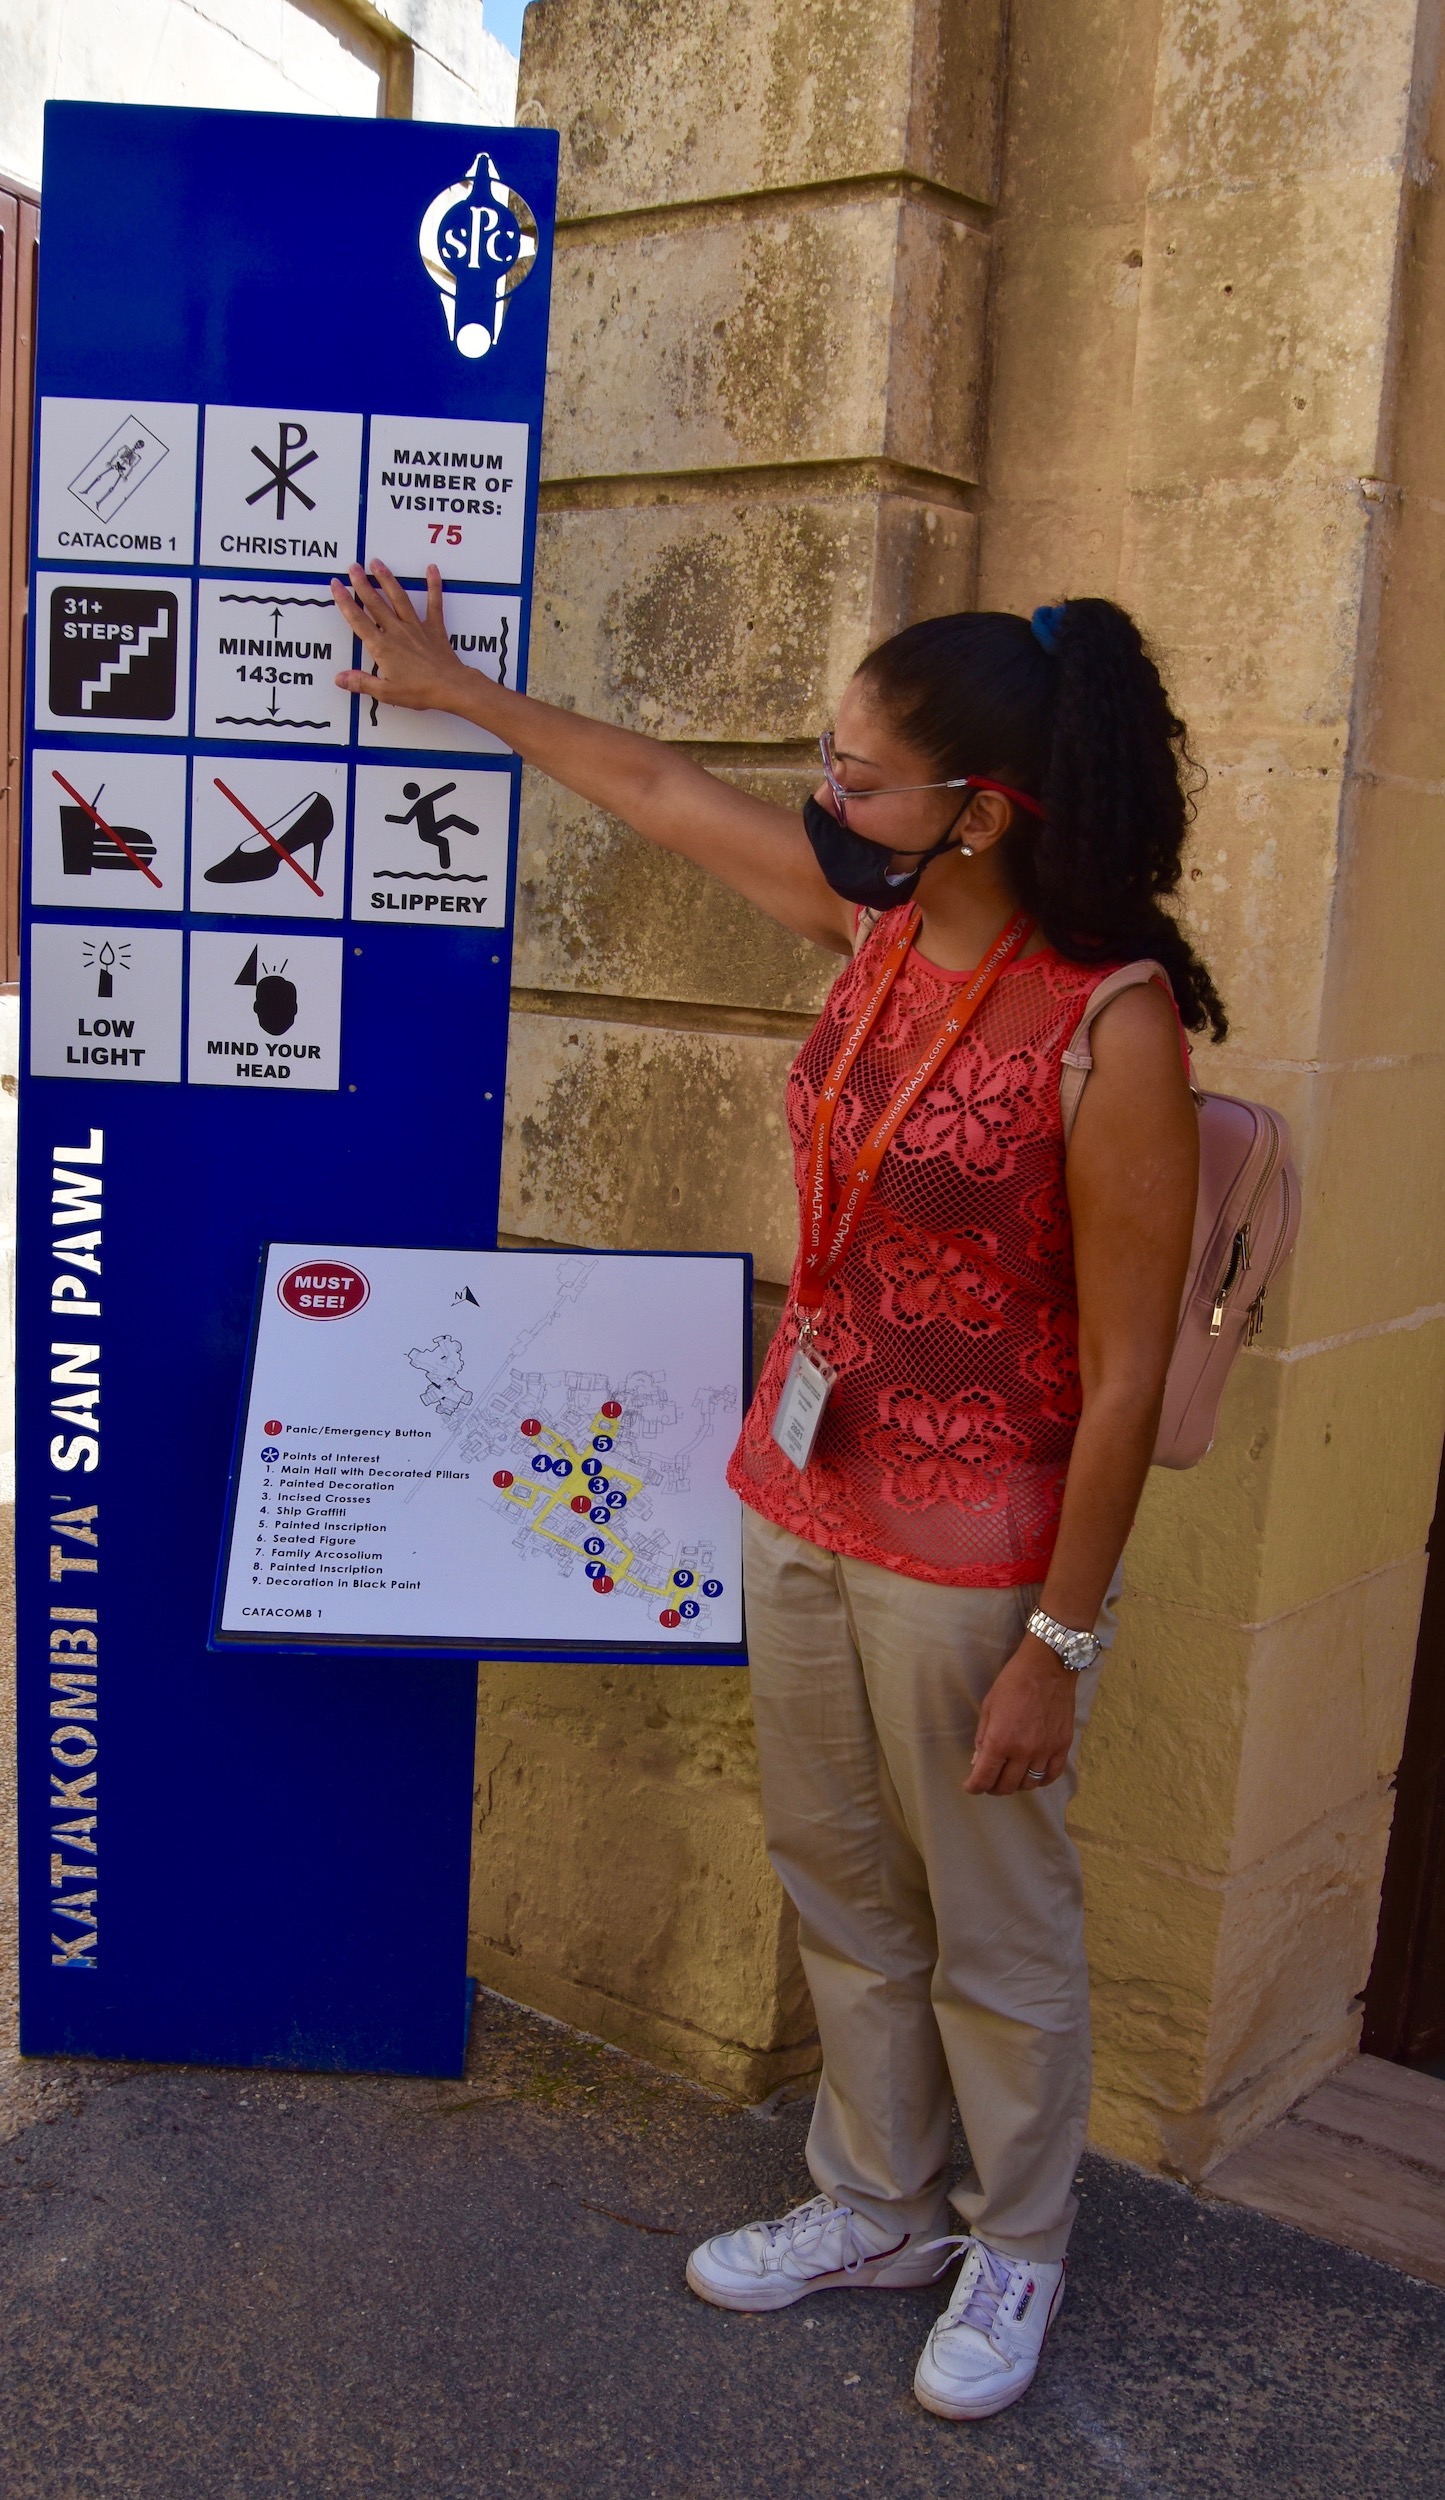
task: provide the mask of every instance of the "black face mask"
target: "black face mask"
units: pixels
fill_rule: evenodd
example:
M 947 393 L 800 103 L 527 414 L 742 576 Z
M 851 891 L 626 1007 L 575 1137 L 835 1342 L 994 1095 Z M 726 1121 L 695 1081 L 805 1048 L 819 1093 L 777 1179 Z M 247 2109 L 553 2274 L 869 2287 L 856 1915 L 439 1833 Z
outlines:
M 911 899 L 925 867 L 951 845 L 952 824 L 932 847 L 918 856 L 915 868 L 899 872 L 890 868 L 891 851 L 844 826 L 810 794 L 803 807 L 804 828 L 827 884 L 843 898 L 860 906 L 887 911 Z

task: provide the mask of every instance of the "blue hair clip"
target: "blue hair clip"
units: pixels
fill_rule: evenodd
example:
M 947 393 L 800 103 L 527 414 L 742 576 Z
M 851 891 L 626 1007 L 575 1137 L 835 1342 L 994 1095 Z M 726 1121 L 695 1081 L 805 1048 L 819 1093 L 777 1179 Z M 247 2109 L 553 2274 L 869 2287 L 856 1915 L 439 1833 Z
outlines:
M 1066 604 L 1046 605 L 1035 608 L 1031 618 L 1032 633 L 1044 651 L 1052 656 L 1057 652 L 1059 636 L 1066 618 Z

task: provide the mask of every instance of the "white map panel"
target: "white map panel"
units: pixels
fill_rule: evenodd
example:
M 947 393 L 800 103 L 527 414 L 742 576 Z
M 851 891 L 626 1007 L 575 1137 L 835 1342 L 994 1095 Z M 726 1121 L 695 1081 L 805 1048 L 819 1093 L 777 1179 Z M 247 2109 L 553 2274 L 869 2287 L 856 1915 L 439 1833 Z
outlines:
M 219 1631 L 275 1639 L 653 1645 L 679 1649 L 741 1640 L 741 1511 L 724 1478 L 742 1409 L 745 1270 L 743 1259 L 519 1251 L 480 1253 L 291 1244 L 269 1249 Z

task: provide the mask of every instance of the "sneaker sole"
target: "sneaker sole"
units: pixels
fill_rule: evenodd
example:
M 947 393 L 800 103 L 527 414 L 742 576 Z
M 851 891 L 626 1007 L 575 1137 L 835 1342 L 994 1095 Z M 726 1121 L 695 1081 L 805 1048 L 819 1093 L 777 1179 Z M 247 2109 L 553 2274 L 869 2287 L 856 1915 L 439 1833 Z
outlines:
M 951 2420 L 965 2421 L 985 2419 L 1003 2411 L 1021 2398 L 1033 2383 L 1037 2371 L 1031 2371 L 1023 2384 L 1002 2394 L 995 2399 L 978 2405 L 962 2405 L 949 2402 L 921 2388 L 915 2379 L 913 2393 L 920 2406 L 936 2416 Z
M 708 2304 L 735 2313 L 768 2313 L 786 2308 L 816 2292 L 832 2289 L 896 2291 L 926 2289 L 939 2278 L 935 2272 L 914 2276 L 888 2275 L 864 2266 L 850 2273 L 840 2271 L 805 2283 L 735 2289 L 712 2285 L 697 2270 L 691 2257 L 684 2272 L 687 2285 L 694 2294 Z

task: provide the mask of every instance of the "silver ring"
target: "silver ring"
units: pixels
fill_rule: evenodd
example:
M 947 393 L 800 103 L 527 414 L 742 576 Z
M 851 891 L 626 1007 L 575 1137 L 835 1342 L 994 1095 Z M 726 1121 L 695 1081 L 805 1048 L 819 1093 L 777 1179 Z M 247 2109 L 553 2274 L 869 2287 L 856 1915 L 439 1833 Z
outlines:
M 1047 1769 L 1031 1769 L 1026 1772 L 1025 1777 L 1028 1782 L 1035 1784 L 1043 1783 L 1047 1778 Z

